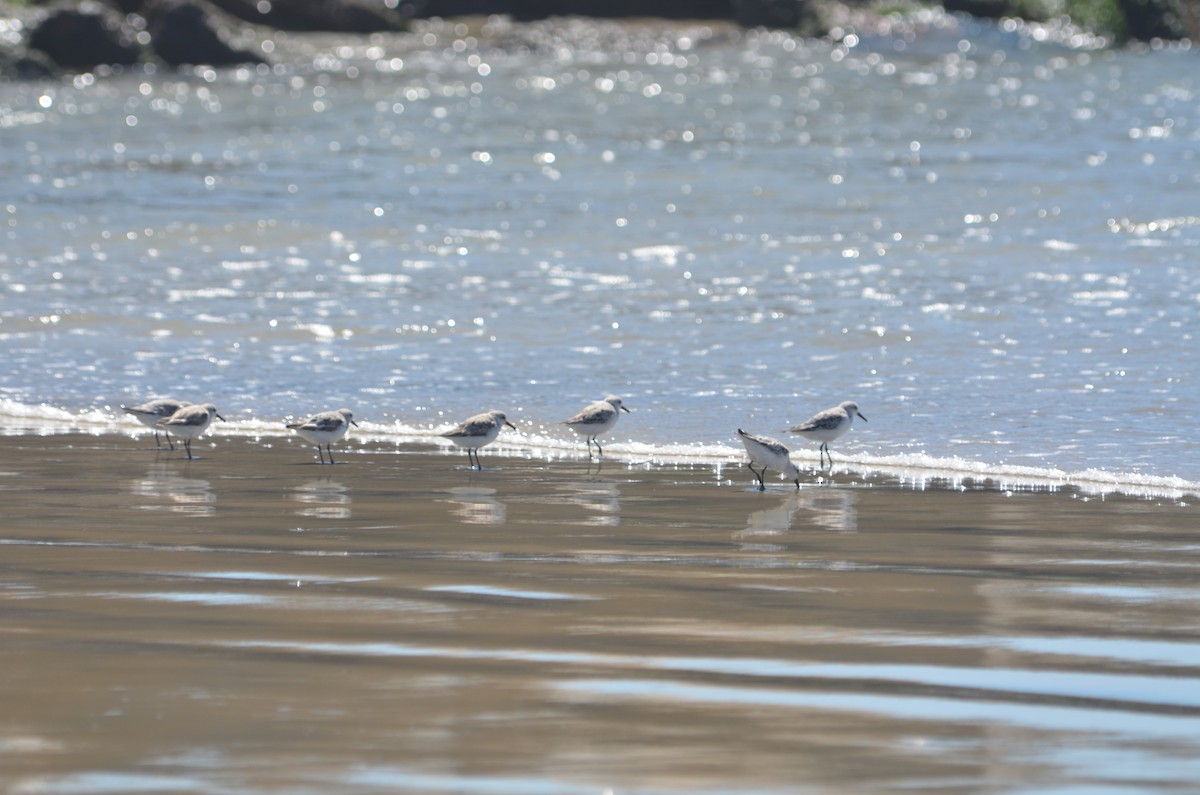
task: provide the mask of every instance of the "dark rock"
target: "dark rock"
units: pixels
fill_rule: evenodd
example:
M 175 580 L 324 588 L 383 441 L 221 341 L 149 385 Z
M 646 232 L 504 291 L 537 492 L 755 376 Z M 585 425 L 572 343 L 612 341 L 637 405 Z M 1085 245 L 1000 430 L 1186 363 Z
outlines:
M 149 31 L 151 35 L 151 45 L 156 55 L 168 65 L 201 64 L 220 66 L 251 63 L 262 63 L 263 59 L 251 53 L 233 48 L 220 38 L 212 26 L 204 9 L 192 2 L 172 2 L 161 4 L 152 11 L 149 20 Z
M 144 15 L 147 6 L 152 4 L 155 0 L 104 0 L 105 4 L 125 15 L 132 14 Z
M 139 61 L 139 50 L 126 41 L 119 31 L 119 23 L 101 14 L 61 9 L 49 15 L 34 29 L 29 39 L 29 46 L 44 53 L 58 66 L 69 69 L 84 71 L 103 65 L 132 65 Z
M 733 19 L 733 0 L 511 0 L 509 7 L 514 19 L 527 21 L 547 18 L 553 16 L 580 16 L 604 18 L 653 17 L 669 19 Z M 427 11 L 438 5 L 435 1 L 427 4 Z
M 400 13 L 415 18 L 426 18 L 435 17 L 450 18 L 462 16 L 486 16 L 496 14 L 509 14 L 512 10 L 512 3 L 499 0 L 411 0 L 400 5 Z
M 801 22 L 805 17 L 806 0 L 734 0 L 736 22 L 745 27 L 762 27 L 780 29 L 794 29 L 800 26 Z
M 943 8 L 950 12 L 959 12 L 982 18 L 995 19 L 1010 15 L 1015 15 L 1013 11 L 1014 4 L 1012 0 L 943 0 Z
M 1192 0 L 1114 0 L 1102 3 L 1091 0 L 1067 0 L 1061 10 L 1076 23 L 1097 32 L 1115 37 L 1117 41 L 1132 39 L 1147 41 L 1153 39 L 1177 40 L 1200 34 L 1200 4 Z M 1031 5 L 1015 0 L 943 0 L 943 7 L 948 11 L 965 13 L 982 18 L 1019 17 L 1028 15 Z
M 1181 39 L 1200 32 L 1200 30 L 1190 30 L 1187 24 L 1190 16 L 1193 23 L 1200 22 L 1200 11 L 1187 0 L 1117 0 L 1117 4 L 1124 15 L 1127 34 L 1134 39 L 1145 41 L 1156 39 Z
M 35 80 L 51 77 L 56 73 L 55 66 L 45 54 L 38 51 L 32 51 L 0 49 L 0 79 Z
M 288 31 L 312 31 L 358 33 L 369 33 L 404 30 L 406 24 L 403 15 L 388 9 L 381 3 L 371 5 L 355 0 L 210 0 L 214 5 L 239 19 Z

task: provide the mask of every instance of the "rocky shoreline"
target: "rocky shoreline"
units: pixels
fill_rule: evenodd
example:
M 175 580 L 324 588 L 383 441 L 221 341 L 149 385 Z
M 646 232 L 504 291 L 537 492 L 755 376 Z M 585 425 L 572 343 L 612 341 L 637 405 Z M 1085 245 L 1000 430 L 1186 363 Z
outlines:
M 929 10 L 930 6 L 881 5 L 879 0 L 653 0 L 626 4 L 618 0 L 107 0 L 58 0 L 43 3 L 0 0 L 0 78 L 32 79 L 101 68 L 124 68 L 147 62 L 175 68 L 187 65 L 231 66 L 270 63 L 256 30 L 361 34 L 405 31 L 421 19 L 504 16 L 521 23 L 565 15 L 605 19 L 650 18 L 724 21 L 739 27 L 793 30 L 806 37 L 836 36 L 848 17 L 866 23 Z M 986 18 L 1008 17 L 1063 22 L 1091 32 L 1103 42 L 1119 45 L 1132 41 L 1183 40 L 1200 37 L 1200 5 L 1186 0 L 944 0 L 941 10 Z

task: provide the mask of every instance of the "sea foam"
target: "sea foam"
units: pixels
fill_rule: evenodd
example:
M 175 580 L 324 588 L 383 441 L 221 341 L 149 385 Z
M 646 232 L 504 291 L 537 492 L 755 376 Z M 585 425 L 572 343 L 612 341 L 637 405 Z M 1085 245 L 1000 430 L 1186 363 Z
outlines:
M 938 457 L 920 453 L 885 455 L 839 452 L 833 472 L 839 477 L 886 478 L 912 489 L 943 488 L 959 489 L 992 488 L 1009 491 L 1073 489 L 1085 496 L 1121 495 L 1178 501 L 1200 496 L 1200 483 L 1179 477 L 1092 469 L 1072 471 L 1050 467 L 990 463 L 957 457 Z M 43 404 L 36 406 L 0 398 L 0 435 L 46 435 L 70 433 L 140 435 L 151 431 L 122 414 L 119 405 L 72 411 Z M 739 466 L 745 462 L 744 450 L 734 444 L 690 443 L 654 444 L 614 438 L 603 441 L 606 460 L 629 465 L 692 465 L 710 467 L 719 472 L 728 466 Z M 516 432 L 507 431 L 489 448 L 496 452 L 515 453 L 549 461 L 571 459 L 584 455 L 579 437 L 543 425 Z M 358 442 L 451 446 L 436 435 L 446 423 L 438 425 L 361 421 L 351 437 Z M 259 438 L 291 436 L 284 419 L 239 418 L 214 425 L 209 434 Z M 817 468 L 816 453 L 805 450 L 793 450 L 793 460 L 814 478 L 827 474 Z

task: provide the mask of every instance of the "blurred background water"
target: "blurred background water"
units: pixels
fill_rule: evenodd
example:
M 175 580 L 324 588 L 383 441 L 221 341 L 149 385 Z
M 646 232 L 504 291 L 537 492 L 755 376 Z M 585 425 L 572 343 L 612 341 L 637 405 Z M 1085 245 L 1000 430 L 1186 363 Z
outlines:
M 853 398 L 870 421 L 833 446 L 840 461 L 974 472 L 1087 473 L 1126 482 L 1200 482 L 1200 446 L 1193 412 L 1200 361 L 1195 354 L 1200 304 L 1200 135 L 1196 54 L 1189 49 L 1090 50 L 991 25 L 936 16 L 890 33 L 831 43 L 699 25 L 584 23 L 434 25 L 408 35 L 363 37 L 275 36 L 275 67 L 83 76 L 62 82 L 0 83 L 0 337 L 8 367 L 0 375 L 0 409 L 12 428 L 63 412 L 100 424 L 118 422 L 118 406 L 162 394 L 215 403 L 234 426 L 277 428 L 279 418 L 349 405 L 370 434 L 421 434 L 480 410 L 500 407 L 521 427 L 521 441 L 546 454 L 579 443 L 556 424 L 587 402 L 615 392 L 633 409 L 613 434 L 611 450 L 643 455 L 740 456 L 735 428 L 775 435 L 819 409 Z

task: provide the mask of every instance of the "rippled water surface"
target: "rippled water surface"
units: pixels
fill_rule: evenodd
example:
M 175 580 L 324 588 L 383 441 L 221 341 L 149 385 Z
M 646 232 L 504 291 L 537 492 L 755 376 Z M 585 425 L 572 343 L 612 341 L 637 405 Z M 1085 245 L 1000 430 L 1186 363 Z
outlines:
M 835 446 L 846 461 L 1005 471 L 1200 481 L 1200 449 L 1195 418 L 1200 180 L 1196 53 L 1082 51 L 967 22 L 936 21 L 848 46 L 694 26 L 551 24 L 537 27 L 435 28 L 426 33 L 361 40 L 278 37 L 277 69 L 84 77 L 59 83 L 0 84 L 0 297 L 0 332 L 9 366 L 0 378 L 5 414 L 28 415 L 45 406 L 113 418 L 117 406 L 160 393 L 215 402 L 232 421 L 250 424 L 346 404 L 376 433 L 425 431 L 489 406 L 507 410 L 533 448 L 569 445 L 556 424 L 585 402 L 615 391 L 634 409 L 614 440 L 614 450 L 737 455 L 736 427 L 773 434 L 822 407 L 855 398 L 870 421 Z
M 5 519 L 0 537 L 0 790 L 16 795 L 130 793 L 471 793 L 475 795 L 753 793 L 1187 793 L 1200 777 L 1200 553 L 1195 506 L 1119 495 L 1096 500 L 1076 490 L 911 489 L 886 478 L 848 476 L 757 492 L 743 467 L 653 466 L 488 455 L 476 474 L 430 445 L 359 444 L 334 467 L 318 465 L 304 444 L 233 438 L 205 440 L 196 461 L 113 435 L 0 436 Z
M 22 795 L 150 792 L 567 794 L 826 793 L 1190 793 L 1200 774 L 1200 667 L 1196 328 L 1200 306 L 1200 140 L 1195 52 L 1075 50 L 1032 35 L 935 17 L 845 46 L 693 25 L 494 22 L 377 38 L 275 37 L 275 69 L 83 76 L 54 83 L 0 84 L 0 495 L 0 789 Z M 794 443 L 804 482 L 754 491 L 734 429 L 771 434 L 847 398 L 870 420 L 833 444 L 837 466 L 816 478 L 817 450 Z M 229 422 L 195 443 L 196 461 L 162 448 L 117 407 L 163 393 L 216 403 Z M 514 421 L 474 473 L 429 439 L 430 432 L 493 405 Z M 349 405 L 361 424 L 328 467 L 281 427 L 283 417 Z M 556 421 L 611 391 L 632 407 L 594 462 Z

